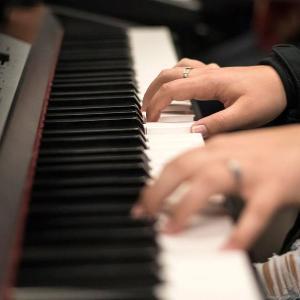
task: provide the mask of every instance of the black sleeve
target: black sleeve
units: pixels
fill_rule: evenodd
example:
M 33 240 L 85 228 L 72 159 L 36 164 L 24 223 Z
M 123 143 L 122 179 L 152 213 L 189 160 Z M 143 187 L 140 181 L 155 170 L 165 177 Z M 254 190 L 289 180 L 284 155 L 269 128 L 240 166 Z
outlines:
M 262 60 L 259 64 L 269 65 L 273 67 L 278 73 L 283 83 L 287 97 L 287 107 L 285 111 L 277 118 L 277 124 L 290 123 L 300 123 L 300 49 L 292 45 L 284 45 L 280 45 L 274 46 L 270 55 L 270 56 Z
M 290 45 L 278 45 L 273 48 L 270 56 L 261 61 L 261 64 L 272 66 L 278 73 L 283 83 L 287 97 L 287 109 L 275 120 L 275 124 L 278 125 L 292 123 L 300 123 L 300 51 L 297 47 Z M 300 238 L 300 213 L 294 225 L 288 234 L 283 244 L 280 254 L 283 254 L 290 250 L 293 243 Z

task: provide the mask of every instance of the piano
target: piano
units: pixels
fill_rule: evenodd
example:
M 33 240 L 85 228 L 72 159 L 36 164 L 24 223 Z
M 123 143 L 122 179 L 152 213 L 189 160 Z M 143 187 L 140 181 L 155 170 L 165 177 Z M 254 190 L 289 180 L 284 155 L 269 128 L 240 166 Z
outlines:
M 198 217 L 187 231 L 175 237 L 160 235 L 151 220 L 138 221 L 130 218 L 129 212 L 141 189 L 150 176 L 155 177 L 167 160 L 185 149 L 204 144 L 201 136 L 189 133 L 188 129 L 193 118 L 189 103 L 173 103 L 162 116 L 159 123 L 145 124 L 140 108 L 141 94 L 160 69 L 172 66 L 177 61 L 169 32 L 164 28 L 148 28 L 130 27 L 118 21 L 79 11 L 55 8 L 56 17 L 48 8 L 39 5 L 32 8 L 11 10 L 6 22 L 1 25 L 0 48 L 1 55 L 0 126 L 1 141 L 0 150 L 0 229 L 1 233 L 0 254 L 0 299 L 31 300 L 139 300 L 228 299 L 259 300 L 262 296 L 246 254 L 240 251 L 220 252 L 219 248 L 233 229 L 231 219 L 221 210 L 213 209 Z

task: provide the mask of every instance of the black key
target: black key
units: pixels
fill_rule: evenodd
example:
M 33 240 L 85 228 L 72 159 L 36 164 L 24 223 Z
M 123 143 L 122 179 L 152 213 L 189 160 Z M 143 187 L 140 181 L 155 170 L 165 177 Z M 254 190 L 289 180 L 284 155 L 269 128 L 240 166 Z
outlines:
M 106 228 L 144 228 L 153 225 L 153 223 L 148 222 L 140 220 L 135 220 L 128 216 L 103 216 L 100 218 L 97 216 L 67 216 L 69 217 L 56 216 L 45 218 L 41 215 L 40 216 L 30 217 L 28 220 L 26 230 L 33 232 L 40 232 L 45 230 L 54 229 L 67 228 L 71 229 L 90 228 L 92 227 L 105 229 Z
M 117 195 L 117 199 L 114 199 L 113 196 L 109 196 L 109 200 L 108 198 L 102 196 L 100 199 L 98 195 L 91 195 L 88 197 L 80 198 L 77 203 L 72 196 L 63 198 L 64 202 L 60 199 L 56 202 L 52 201 L 48 202 L 43 198 L 39 198 L 37 197 L 32 199 L 32 204 L 29 213 L 29 217 L 33 215 L 43 215 L 44 218 L 55 216 L 66 216 L 64 217 L 73 216 L 96 216 L 100 218 L 106 216 L 128 216 L 133 204 L 136 200 L 136 194 L 132 195 L 123 195 L 120 202 L 120 195 Z
M 77 83 L 71 84 L 73 83 L 59 84 L 53 84 L 52 89 L 53 93 L 57 92 L 72 91 L 70 92 L 83 91 L 104 91 L 109 90 L 107 91 L 114 90 L 135 90 L 136 88 L 135 82 L 131 81 L 114 81 L 110 82 L 96 82 L 89 83 L 91 82 L 83 83 Z
M 93 243 L 98 244 L 100 243 L 105 244 L 126 243 L 128 246 L 132 243 L 143 241 L 150 242 L 154 240 L 155 234 L 153 230 L 148 226 L 141 228 L 105 228 L 105 229 L 97 227 L 75 229 L 49 229 L 42 232 L 44 233 L 36 232 L 32 232 L 26 236 L 25 245 L 33 245 L 37 243 L 37 245 L 50 245 L 75 243 L 82 244 L 89 243 L 91 246 Z
M 67 73 L 80 72 L 85 71 L 83 72 L 98 71 L 106 71 L 106 70 L 110 71 L 114 70 L 119 71 L 128 71 L 132 70 L 132 68 L 131 63 L 125 60 L 116 60 L 112 61 L 102 61 L 97 63 L 93 62 L 89 64 L 88 63 L 82 64 L 78 64 L 80 65 L 74 64 L 70 65 L 62 63 L 57 67 L 57 72 L 58 74 Z
M 100 263 L 120 263 L 125 261 L 132 262 L 148 262 L 155 261 L 156 255 L 158 254 L 158 250 L 154 247 L 149 246 L 147 247 L 136 247 L 133 245 L 125 246 L 117 248 L 112 247 L 98 246 L 91 247 L 85 246 L 79 246 L 75 248 L 64 246 L 49 246 L 43 247 L 39 246 L 31 247 L 26 247 L 22 255 L 23 259 L 22 264 L 23 267 L 38 266 L 46 266 L 56 264 L 62 265 L 65 264 L 79 264 L 91 262 Z
M 100 112 L 104 113 L 105 112 L 107 113 L 119 111 L 126 111 L 126 112 L 135 110 L 136 111 L 140 114 L 139 110 L 139 106 L 135 103 L 129 104 L 117 104 L 116 102 L 114 106 L 110 105 L 102 104 L 101 106 L 101 102 L 97 105 L 89 105 L 73 106 L 69 105 L 67 106 L 63 106 L 59 105 L 59 106 L 53 104 L 52 106 L 48 108 L 47 115 L 47 117 L 55 115 L 73 114 L 77 114 L 90 113 L 90 114 Z
M 55 76 L 54 81 L 64 80 L 81 79 L 86 79 L 111 77 L 115 77 L 124 76 L 133 77 L 135 71 L 131 70 L 122 70 L 124 71 L 116 70 L 109 70 L 99 71 L 95 70 L 93 71 L 78 71 L 70 73 L 61 73 L 63 74 L 56 73 Z
M 103 135 L 95 134 L 91 136 L 84 136 L 86 135 L 78 136 L 74 136 L 52 137 L 47 137 L 43 138 L 41 146 L 43 148 L 51 148 L 70 147 L 75 146 L 73 147 L 84 148 L 91 146 L 108 147 L 116 147 L 121 146 L 125 144 L 128 146 L 137 147 L 142 147 L 147 148 L 144 139 L 139 135 Z
M 53 189 L 38 191 L 33 190 L 32 195 L 32 199 L 45 202 L 50 201 L 53 203 L 58 202 L 62 203 L 63 202 L 75 203 L 76 202 L 85 201 L 89 199 L 93 199 L 95 201 L 101 201 L 103 204 L 105 199 L 117 197 L 123 198 L 125 200 L 131 199 L 132 204 L 136 201 L 141 187 L 119 187 L 119 188 L 113 187 L 77 187 L 58 189 Z M 144 174 L 139 176 L 145 176 Z M 129 195 L 132 198 L 128 198 Z
M 128 52 L 128 51 L 121 50 L 117 49 L 104 49 L 96 51 L 94 50 L 83 50 L 75 49 L 77 50 L 72 50 L 64 51 L 61 56 L 58 65 L 59 66 L 62 64 L 66 65 L 69 64 L 75 64 L 83 62 L 85 63 L 93 61 L 99 62 L 102 61 L 107 61 L 107 60 L 111 61 L 116 60 L 118 61 L 123 60 L 130 61 L 130 56 Z
M 141 176 L 124 176 L 120 177 L 112 176 L 98 176 L 94 175 L 94 176 L 89 175 L 89 176 L 80 177 L 74 178 L 75 177 L 70 178 L 66 177 L 67 178 L 55 177 L 47 178 L 47 176 L 43 177 L 40 177 L 35 180 L 34 191 L 40 191 L 48 189 L 57 189 L 75 187 L 104 187 L 108 188 L 108 187 L 112 188 L 127 187 L 143 187 L 148 177 L 147 175 Z
M 92 146 L 94 147 L 84 148 L 68 148 L 64 147 L 57 149 L 40 149 L 40 156 L 46 157 L 53 156 L 74 155 L 106 154 L 138 154 L 143 152 L 145 148 L 141 147 L 128 147 L 124 146 L 120 147 L 115 147 L 107 148 Z
M 68 78 L 56 78 L 53 82 L 54 85 L 63 84 L 85 83 L 104 83 L 115 81 L 123 81 L 121 82 L 128 81 L 134 81 L 133 78 L 132 74 L 126 75 L 111 75 L 109 76 L 105 74 L 103 74 L 103 76 L 94 77 Z
M 63 129 L 52 129 L 44 130 L 43 133 L 43 138 L 52 137 L 64 137 L 62 136 L 68 137 L 75 136 L 73 137 L 90 136 L 100 135 L 108 136 L 106 135 L 115 136 L 134 136 L 139 135 L 146 142 L 146 138 L 143 131 L 139 127 L 133 128 L 112 128 L 106 127 L 108 128 L 91 128 Z
M 117 89 L 105 90 L 99 90 L 95 91 L 91 90 L 79 91 L 63 91 L 65 92 L 56 91 L 51 93 L 51 99 L 55 99 L 57 100 L 62 98 L 66 98 L 68 97 L 74 99 L 78 97 L 101 96 L 112 97 L 112 98 L 128 96 L 136 96 L 137 92 L 136 88 L 131 88 L 133 89 L 121 89 L 115 90 Z
M 118 108 L 107 110 L 96 109 L 92 110 L 82 111 L 68 111 L 64 110 L 63 112 L 49 112 L 47 115 L 47 120 L 58 119 L 72 119 L 72 118 L 76 119 L 81 117 L 85 118 L 96 117 L 101 117 L 103 116 L 107 118 L 108 117 L 119 116 L 120 118 L 129 116 L 139 116 L 142 122 L 143 118 L 141 112 L 135 108 L 131 108 L 129 107 L 127 108 Z
M 71 107 L 87 107 L 92 105 L 102 107 L 100 106 L 108 107 L 106 106 L 115 107 L 113 106 L 135 105 L 140 108 L 140 102 L 137 96 L 133 93 L 126 93 L 118 95 L 103 95 L 95 93 L 91 95 L 81 95 L 83 94 L 78 95 L 68 96 L 69 95 L 58 96 L 50 98 L 49 103 L 49 108 L 51 111 L 52 107 L 59 108 L 62 106 Z
M 160 282 L 160 280 L 157 276 L 159 269 L 154 263 L 143 263 L 125 264 L 112 264 L 108 265 L 94 264 L 85 264 L 78 266 L 58 266 L 43 268 L 34 268 L 30 267 L 26 268 L 22 268 L 18 278 L 18 284 L 21 286 L 33 286 L 37 285 L 42 286 L 48 286 L 65 287 L 69 286 L 86 287 L 111 288 L 145 286 L 154 285 Z
M 122 120 L 119 116 L 108 117 L 96 118 L 97 117 L 91 118 L 81 118 L 75 119 L 68 120 L 70 119 L 48 120 L 46 118 L 45 125 L 45 129 L 55 129 L 53 128 L 61 129 L 59 128 L 65 129 L 88 128 L 117 128 L 121 127 L 128 128 L 134 128 L 138 127 L 144 130 L 143 124 L 139 116 L 133 117 L 131 114 L 127 117 L 122 116 Z
M 67 155 L 63 156 L 53 156 L 39 157 L 38 162 L 38 166 L 45 166 L 50 165 L 54 166 L 60 164 L 88 163 L 119 163 L 121 162 L 134 164 L 138 163 L 147 164 L 148 160 L 147 156 L 143 153 L 138 154 L 125 154 L 121 155 L 115 154 L 90 154 L 79 156 L 81 155 L 75 155 L 71 156 Z

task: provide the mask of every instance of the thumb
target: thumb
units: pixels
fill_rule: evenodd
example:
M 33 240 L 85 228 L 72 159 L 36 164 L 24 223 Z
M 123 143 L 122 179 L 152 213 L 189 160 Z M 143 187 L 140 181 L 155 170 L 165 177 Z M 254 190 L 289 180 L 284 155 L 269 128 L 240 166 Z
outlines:
M 274 190 L 270 191 L 269 187 L 263 191 L 259 193 L 250 199 L 237 224 L 229 239 L 223 249 L 248 249 L 255 242 L 258 237 L 263 231 L 279 207 L 278 194 L 275 193 Z
M 245 108 L 245 104 L 248 101 L 244 101 L 246 97 L 242 96 L 235 103 L 228 107 L 220 111 L 209 116 L 203 118 L 193 123 L 191 131 L 195 133 L 200 133 L 206 138 L 216 134 L 233 130 L 240 129 L 245 129 L 254 125 L 253 115 L 249 113 L 249 109 Z

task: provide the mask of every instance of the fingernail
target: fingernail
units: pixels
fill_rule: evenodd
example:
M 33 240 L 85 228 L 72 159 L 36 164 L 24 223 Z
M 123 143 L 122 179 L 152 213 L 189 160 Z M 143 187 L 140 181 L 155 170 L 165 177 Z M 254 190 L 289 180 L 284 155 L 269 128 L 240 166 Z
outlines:
M 168 221 L 164 226 L 162 229 L 162 232 L 168 234 L 174 234 L 180 231 L 180 229 L 177 224 L 172 221 Z
M 142 111 L 142 114 L 144 123 L 148 122 L 147 121 L 147 119 L 146 112 L 144 111 Z
M 196 125 L 192 126 L 192 130 L 191 128 L 192 133 L 199 133 L 203 135 L 203 137 L 206 137 L 208 134 L 208 130 L 206 126 L 204 125 Z
M 138 205 L 135 205 L 131 210 L 131 216 L 136 219 L 139 219 L 145 217 L 146 215 L 145 211 L 142 206 Z
M 236 246 L 236 243 L 229 241 L 221 247 L 221 250 L 225 251 L 229 251 L 236 250 L 240 249 L 240 246 L 239 248 L 237 244 Z
M 147 118 L 147 122 L 157 122 L 159 119 L 160 115 L 158 114 L 152 114 L 148 113 L 146 114 Z

